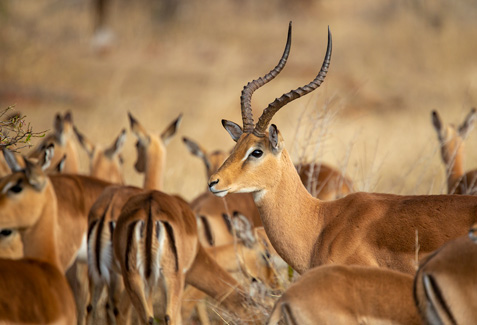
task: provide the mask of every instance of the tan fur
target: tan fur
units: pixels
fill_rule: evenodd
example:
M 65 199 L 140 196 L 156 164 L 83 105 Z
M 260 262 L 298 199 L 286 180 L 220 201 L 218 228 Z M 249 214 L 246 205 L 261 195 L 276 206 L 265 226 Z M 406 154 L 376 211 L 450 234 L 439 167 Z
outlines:
M 181 323 L 180 312 L 180 301 L 184 284 L 189 283 L 204 291 L 211 296 L 222 303 L 227 308 L 242 312 L 242 297 L 237 289 L 238 285 L 235 280 L 222 270 L 204 250 L 198 242 L 195 218 L 187 203 L 178 197 L 155 191 L 147 191 L 131 197 L 124 206 L 116 226 L 113 241 L 115 258 L 119 262 L 125 285 L 132 303 L 140 316 L 141 321 L 151 323 L 154 316 L 152 312 L 152 297 L 147 292 L 151 284 L 156 288 L 157 283 L 152 283 L 143 277 L 149 266 L 139 262 L 138 257 L 143 261 L 147 261 L 147 247 L 144 246 L 149 235 L 148 230 L 158 222 L 171 225 L 174 241 L 168 234 L 159 262 L 161 266 L 164 286 L 162 290 L 166 297 L 165 317 L 169 317 L 171 324 Z M 155 241 L 165 235 L 163 231 L 159 236 L 154 232 L 155 236 L 152 240 L 152 251 L 158 247 Z M 139 231 L 142 235 L 131 235 L 130 230 Z
M 161 135 L 156 135 L 148 131 L 129 113 L 131 130 L 136 136 L 138 139 L 136 145 L 138 156 L 135 166 L 136 172 L 145 173 L 145 176 L 143 188 L 161 190 L 163 187 L 164 174 L 166 158 L 166 146 L 167 144 L 175 134 L 178 126 L 181 120 L 181 115 L 174 121 L 163 131 Z
M 195 198 L 191 203 L 191 207 L 198 219 L 199 227 L 199 238 L 204 247 L 227 245 L 233 243 L 234 239 L 228 225 L 224 220 L 224 217 L 230 220 L 233 212 L 236 211 L 247 217 L 254 226 L 258 227 L 262 225 L 259 214 L 252 197 L 251 194 L 236 194 L 223 198 L 219 198 L 210 193 L 207 189 L 206 191 Z M 206 170 L 206 174 L 208 178 L 217 170 L 227 157 L 225 151 L 217 150 L 213 152 L 209 152 L 203 147 L 191 139 L 183 137 L 183 141 L 192 154 L 202 159 Z M 202 219 L 203 217 L 210 227 L 213 243 L 210 242 L 206 235 L 206 228 Z
M 414 296 L 421 315 L 425 324 L 473 324 L 477 318 L 477 280 L 476 276 L 477 264 L 477 244 L 465 236 L 447 243 L 423 260 L 415 277 Z
M 291 324 L 301 324 L 305 325 L 320 324 L 326 325 L 339 324 L 400 324 L 405 325 L 420 324 L 420 317 L 414 304 L 412 295 L 413 277 L 399 272 L 378 268 L 358 266 L 332 265 L 327 265 L 313 268 L 304 273 L 298 280 L 289 287 L 276 303 L 269 320 L 267 324 L 276 325 L 281 318 L 288 318 Z
M 109 282 L 104 275 L 98 272 L 98 266 L 96 261 L 103 261 L 104 257 L 93 247 L 100 240 L 102 248 L 112 244 L 108 223 L 117 221 L 124 203 L 133 195 L 141 193 L 143 189 L 127 186 L 112 186 L 103 192 L 90 211 L 88 223 L 89 234 L 88 243 L 88 252 L 90 252 L 88 259 L 89 266 L 95 276 L 90 280 L 90 300 L 88 304 L 89 312 L 87 316 L 87 322 L 93 322 L 101 311 L 98 307 L 98 301 L 104 286 L 108 288 L 108 299 L 110 306 L 107 316 L 111 322 L 114 318 L 110 311 L 117 309 L 118 299 L 117 293 L 121 290 L 115 286 L 119 282 L 114 265 L 103 265 L 104 268 L 108 269 L 111 277 Z M 166 145 L 171 138 L 176 132 L 177 127 L 180 121 L 180 117 L 168 126 L 161 136 L 158 136 L 146 131 L 144 127 L 129 113 L 131 129 L 138 139 L 136 144 L 137 152 L 137 161 L 135 165 L 137 171 L 145 173 L 145 178 L 144 185 L 146 189 L 158 189 L 162 187 L 163 181 L 166 157 Z M 104 225 L 101 231 L 91 231 L 92 225 L 103 218 Z M 85 145 L 90 148 L 91 152 L 92 145 Z
M 231 274 L 245 287 L 250 286 L 252 281 L 258 281 L 273 290 L 278 288 L 277 278 L 275 272 L 275 267 L 271 261 L 272 259 L 273 249 L 265 236 L 255 228 L 253 232 L 251 239 L 246 241 L 239 239 L 234 243 L 217 247 L 213 247 L 207 248 L 207 252 L 211 255 L 222 268 Z M 182 314 L 185 320 L 189 319 L 193 309 L 206 295 L 202 292 L 193 287 L 189 286 L 184 291 L 182 307 Z M 203 321 L 202 316 L 199 320 Z
M 447 188 L 448 194 L 468 194 L 472 195 L 477 194 L 477 170 L 471 170 L 464 173 L 464 152 L 465 154 L 464 140 L 473 126 L 473 121 L 475 118 L 475 109 L 473 109 L 466 118 L 461 125 L 457 127 L 451 124 L 443 125 L 437 112 L 433 110 L 433 121 L 434 127 L 437 133 L 441 148 L 441 156 L 445 167 L 447 179 Z
M 34 148 L 30 153 L 28 157 L 31 158 L 38 158 L 46 147 L 51 144 L 54 144 L 55 148 L 55 153 L 50 166 L 47 170 L 47 172 L 53 171 L 60 161 L 66 154 L 66 159 L 63 172 L 68 173 L 79 173 L 79 159 L 77 146 L 74 142 L 75 135 L 73 129 L 73 123 L 71 113 L 67 112 L 63 117 L 59 114 L 55 115 L 54 130 L 48 134 L 46 136 L 37 147 Z
M 124 184 L 124 179 L 122 171 L 122 160 L 120 152 L 123 146 L 125 135 L 125 130 L 123 129 L 113 143 L 108 147 L 103 148 L 100 144 L 95 144 L 89 140 L 75 128 L 74 129 L 75 133 L 81 145 L 87 153 L 90 159 L 90 175 L 97 178 L 113 183 L 120 184 Z
M 243 134 L 238 141 L 232 153 L 216 174 L 210 178 L 211 190 L 219 195 L 244 191 L 253 193 L 265 229 L 273 245 L 282 258 L 296 270 L 301 273 L 312 267 L 329 263 L 354 264 L 385 267 L 409 273 L 414 273 L 415 243 L 415 231 L 419 234 L 419 257 L 423 257 L 450 239 L 464 235 L 476 219 L 477 205 L 477 198 L 469 196 L 451 196 L 445 195 L 423 196 L 403 196 L 387 194 L 353 193 L 341 199 L 333 201 L 321 201 L 312 197 L 303 186 L 280 136 L 275 149 L 270 142 L 268 133 L 265 137 L 260 138 L 252 134 Z M 245 162 L 241 161 L 245 154 L 251 148 L 259 148 L 264 152 L 261 158 L 248 157 Z
M 75 303 L 70 289 L 62 272 L 63 266 L 60 262 L 57 239 L 58 227 L 58 220 L 56 197 L 52 185 L 39 166 L 27 164 L 25 170 L 16 171 L 0 179 L 0 229 L 4 234 L 6 230 L 13 230 L 12 236 L 18 232 L 21 238 L 23 249 L 22 254 L 23 258 L 19 260 L 0 259 L 0 324 L 30 324 L 34 323 L 51 324 L 73 324 L 76 320 L 76 314 Z

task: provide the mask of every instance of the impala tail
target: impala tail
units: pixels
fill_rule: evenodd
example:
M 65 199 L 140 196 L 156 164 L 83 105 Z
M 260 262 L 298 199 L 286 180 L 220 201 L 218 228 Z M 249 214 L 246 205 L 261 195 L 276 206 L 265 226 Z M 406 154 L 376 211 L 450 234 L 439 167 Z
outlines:
M 109 205 L 100 218 L 92 222 L 88 230 L 88 267 L 95 283 L 106 282 L 109 286 L 111 279 L 111 272 L 113 272 L 113 254 L 112 239 L 115 226 L 115 221 L 108 221 L 107 214 L 110 210 Z
M 154 220 L 150 213 L 146 220 L 137 220 L 131 223 L 128 228 L 127 245 L 125 260 L 126 272 L 137 271 L 144 281 L 145 287 L 152 288 L 156 286 L 161 275 L 161 271 L 164 267 L 164 262 L 170 254 L 165 251 L 172 253 L 174 266 L 176 273 L 178 269 L 178 260 L 176 244 L 173 230 L 169 222 L 160 220 Z

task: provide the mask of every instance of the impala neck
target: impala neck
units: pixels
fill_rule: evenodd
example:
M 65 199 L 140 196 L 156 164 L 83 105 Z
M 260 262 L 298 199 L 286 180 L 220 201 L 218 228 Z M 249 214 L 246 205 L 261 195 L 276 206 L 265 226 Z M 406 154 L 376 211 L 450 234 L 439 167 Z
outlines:
M 308 269 L 309 267 L 317 234 L 322 227 L 323 221 L 318 218 L 319 206 L 319 201 L 311 196 L 304 187 L 286 149 L 283 149 L 281 156 L 281 169 L 277 170 L 278 176 L 277 183 L 273 187 L 254 193 L 254 199 L 259 211 L 261 219 L 267 234 L 273 246 L 281 257 L 298 272 L 301 273 Z
M 33 258 L 45 261 L 57 267 L 58 269 L 63 270 L 60 261 L 57 249 L 57 240 L 56 236 L 57 230 L 57 211 L 56 196 L 50 182 L 44 190 L 50 193 L 46 193 L 51 199 L 43 205 L 40 217 L 34 225 L 23 231 L 22 238 L 24 253 L 24 258 Z
M 147 159 L 146 167 L 145 172 L 145 178 L 143 187 L 147 190 L 163 190 L 163 183 L 164 173 L 166 161 L 166 157 L 165 153 L 158 156 L 154 155 L 149 155 Z

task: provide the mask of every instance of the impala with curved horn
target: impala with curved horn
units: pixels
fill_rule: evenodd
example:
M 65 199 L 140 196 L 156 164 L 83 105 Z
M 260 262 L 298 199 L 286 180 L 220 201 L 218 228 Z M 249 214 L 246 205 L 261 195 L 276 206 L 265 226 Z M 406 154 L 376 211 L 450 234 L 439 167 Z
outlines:
M 305 95 L 318 88 L 325 78 L 330 63 L 332 40 L 328 31 L 328 48 L 320 71 L 313 81 L 278 98 L 265 109 L 254 127 L 250 104 L 250 96 L 257 87 L 273 79 L 284 66 L 290 48 L 290 30 L 284 54 L 277 67 L 264 77 L 250 83 L 242 90 L 242 105 L 243 129 L 233 122 L 223 121 L 223 125 L 237 143 L 231 154 L 217 172 L 209 178 L 209 190 L 221 198 L 229 193 L 252 192 L 268 237 L 280 256 L 300 274 L 312 267 L 328 263 L 343 264 L 355 264 L 385 267 L 412 274 L 415 272 L 415 233 L 419 234 L 419 259 L 451 239 L 466 234 L 476 219 L 477 198 L 472 196 L 453 196 L 445 195 L 423 196 L 404 196 L 376 193 L 352 193 L 343 198 L 332 201 L 323 201 L 313 198 L 306 190 L 299 177 L 277 127 L 272 124 L 267 133 L 266 128 L 277 111 L 288 103 Z

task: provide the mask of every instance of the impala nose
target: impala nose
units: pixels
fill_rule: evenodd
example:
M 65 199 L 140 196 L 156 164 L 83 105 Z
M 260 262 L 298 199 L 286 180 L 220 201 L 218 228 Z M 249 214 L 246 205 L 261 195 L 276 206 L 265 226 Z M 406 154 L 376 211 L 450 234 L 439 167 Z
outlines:
M 219 179 L 212 181 L 208 184 L 209 188 L 211 188 L 215 185 L 219 183 Z

